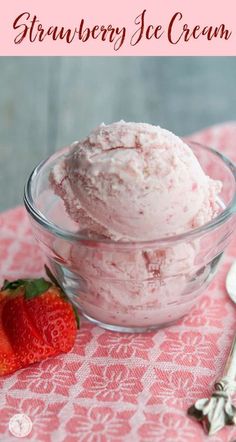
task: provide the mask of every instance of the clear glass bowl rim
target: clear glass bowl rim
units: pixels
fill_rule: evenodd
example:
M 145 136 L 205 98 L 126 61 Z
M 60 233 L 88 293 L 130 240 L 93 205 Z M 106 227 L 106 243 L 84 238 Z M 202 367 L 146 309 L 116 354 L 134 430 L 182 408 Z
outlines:
M 119 245 L 127 247 L 137 245 L 149 247 L 150 246 L 164 244 L 169 244 L 175 242 L 190 240 L 208 232 L 221 225 L 233 215 L 236 213 L 236 167 L 232 161 L 226 156 L 215 149 L 205 146 L 200 143 L 195 142 L 188 139 L 185 142 L 205 150 L 217 156 L 227 167 L 231 172 L 234 178 L 235 188 L 233 198 L 222 212 L 212 220 L 197 228 L 189 230 L 183 233 L 146 241 L 117 241 L 106 239 L 92 239 L 82 235 L 82 234 L 65 230 L 47 219 L 37 208 L 34 202 L 31 190 L 32 190 L 32 183 L 47 162 L 54 157 L 60 156 L 65 147 L 55 152 L 54 154 L 49 156 L 35 167 L 26 182 L 24 190 L 24 203 L 28 212 L 36 222 L 50 232 L 60 237 L 70 241 L 85 241 L 89 243 L 100 243 L 117 247 Z M 70 148 L 70 146 L 66 146 L 66 148 Z

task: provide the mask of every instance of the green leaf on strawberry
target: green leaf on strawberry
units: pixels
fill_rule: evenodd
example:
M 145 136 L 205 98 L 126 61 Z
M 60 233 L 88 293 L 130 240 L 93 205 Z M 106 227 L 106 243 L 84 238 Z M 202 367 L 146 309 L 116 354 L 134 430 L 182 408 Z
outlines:
M 1 290 L 15 290 L 21 287 L 23 287 L 25 291 L 25 295 L 26 299 L 30 299 L 43 293 L 48 290 L 48 288 L 52 286 L 52 284 L 44 279 L 45 278 L 40 278 L 36 279 L 21 279 L 11 282 L 5 280 L 3 286 Z

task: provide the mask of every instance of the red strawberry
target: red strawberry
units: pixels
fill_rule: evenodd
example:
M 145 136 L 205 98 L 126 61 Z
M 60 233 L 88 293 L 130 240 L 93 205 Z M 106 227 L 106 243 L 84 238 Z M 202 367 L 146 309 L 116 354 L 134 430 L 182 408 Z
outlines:
M 64 352 L 68 352 L 73 346 L 75 340 L 77 325 L 75 313 L 71 305 L 60 288 L 41 278 L 37 280 L 20 280 L 10 283 L 6 281 L 0 295 L 0 375 L 8 374 L 18 369 L 51 356 Z
M 51 346 L 59 352 L 68 352 L 74 344 L 76 332 L 76 325 L 75 320 L 71 321 L 71 317 L 74 317 L 74 312 L 72 306 L 67 302 L 63 298 L 58 287 L 53 286 L 40 296 L 29 300 L 25 303 L 27 311 L 30 316 L 33 320 L 35 325 L 46 343 Z
M 3 329 L 8 337 L 9 340 L 15 353 L 19 358 L 22 367 L 34 362 L 39 361 L 43 358 L 45 358 L 53 354 L 53 348 L 47 345 L 44 341 L 39 331 L 35 326 L 33 321 L 28 314 L 25 305 L 27 302 L 23 295 L 8 300 L 5 304 L 2 311 L 2 321 Z
M 0 375 L 2 375 L 10 373 L 16 371 L 19 367 L 19 362 L 17 356 L 16 356 L 9 340 L 2 325 L 2 313 L 3 307 L 5 303 L 4 298 L 5 300 L 5 295 L 4 297 L 0 291 Z

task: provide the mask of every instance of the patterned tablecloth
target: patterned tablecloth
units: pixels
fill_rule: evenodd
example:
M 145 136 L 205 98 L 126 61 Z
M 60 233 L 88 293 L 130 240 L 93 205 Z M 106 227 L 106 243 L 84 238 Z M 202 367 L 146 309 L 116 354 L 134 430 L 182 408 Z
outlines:
M 201 442 L 209 440 L 215 442 L 230 442 L 236 439 L 236 427 L 227 428 L 209 439 L 203 432 L 201 425 L 189 419 L 186 415 L 186 410 L 197 398 L 206 397 L 212 392 L 214 381 L 221 373 L 236 327 L 236 309 L 227 296 L 225 289 L 225 277 L 231 263 L 236 256 L 236 237 L 228 249 L 217 276 L 211 285 L 199 299 L 191 313 L 176 325 L 153 333 L 130 335 L 108 332 L 83 321 L 73 350 L 68 354 L 52 358 L 19 371 L 13 375 L 0 378 L 0 441 L 11 442 L 18 440 L 9 433 L 9 420 L 14 414 L 23 413 L 31 418 L 33 425 L 31 433 L 22 440 L 37 442 Z M 38 276 L 43 274 L 43 261 L 37 245 L 33 240 L 27 216 L 22 206 L 0 214 L 0 284 L 4 278 L 13 279 L 20 277 Z M 236 161 L 236 123 L 228 123 L 207 129 L 190 138 L 217 148 Z

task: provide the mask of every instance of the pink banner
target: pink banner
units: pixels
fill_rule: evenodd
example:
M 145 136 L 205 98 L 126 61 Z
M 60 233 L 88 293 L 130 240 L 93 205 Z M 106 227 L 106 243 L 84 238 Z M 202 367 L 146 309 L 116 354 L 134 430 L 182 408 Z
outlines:
M 236 55 L 236 17 L 234 0 L 225 0 L 221 2 L 210 0 L 187 1 L 169 0 L 164 1 L 150 0 L 131 2 L 120 0 L 116 2 L 107 0 L 87 0 L 83 2 L 76 0 L 68 0 L 64 3 L 53 0 L 29 0 L 22 2 L 8 0 L 1 10 L 0 21 L 0 55 L 139 55 Z

